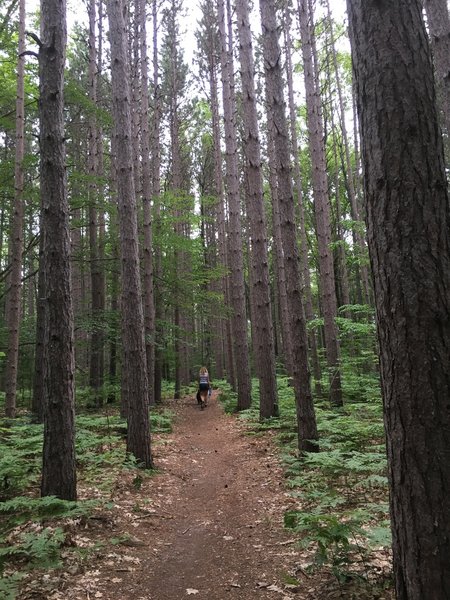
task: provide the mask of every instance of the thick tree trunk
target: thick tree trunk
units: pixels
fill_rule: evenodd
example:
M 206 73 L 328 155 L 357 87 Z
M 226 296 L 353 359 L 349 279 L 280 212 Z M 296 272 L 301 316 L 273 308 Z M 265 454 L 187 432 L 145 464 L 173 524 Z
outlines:
M 267 108 L 270 134 L 273 140 L 276 160 L 283 251 L 286 277 L 286 283 L 293 356 L 293 376 L 297 413 L 299 451 L 318 451 L 318 434 L 310 385 L 307 350 L 307 337 L 305 316 L 302 302 L 293 195 L 290 165 L 290 154 L 287 124 L 283 94 L 283 85 L 280 58 L 281 53 L 278 37 L 278 28 L 273 0 L 259 0 L 263 35 L 263 50 L 266 86 Z
M 148 406 L 148 390 L 145 352 L 143 315 L 139 265 L 137 211 L 134 185 L 131 129 L 129 71 L 127 61 L 126 30 L 124 16 L 124 7 L 121 0 L 108 0 L 108 11 L 111 47 L 112 85 L 115 149 L 117 153 L 117 183 L 122 272 L 122 299 L 121 304 L 123 343 L 123 371 L 125 371 L 128 414 L 128 425 L 127 448 L 146 469 L 152 467 Z
M 226 158 L 226 176 L 229 218 L 228 229 L 228 264 L 230 271 L 230 290 L 231 304 L 233 312 L 231 321 L 238 395 L 238 410 L 247 409 L 251 404 L 251 381 L 250 377 L 244 278 L 242 246 L 242 235 L 240 215 L 240 200 L 236 128 L 234 110 L 234 80 L 232 60 L 232 55 L 227 48 L 227 42 L 224 1 L 218 0 L 219 26 L 220 33 L 223 100 Z M 228 39 L 228 43 L 232 48 L 232 40 Z
M 11 271 L 9 279 L 9 288 L 7 300 L 7 311 L 6 318 L 8 333 L 8 345 L 5 378 L 6 382 L 5 395 L 5 415 L 11 418 L 16 416 L 16 396 L 18 371 L 19 341 L 21 314 L 21 290 L 23 235 L 24 208 L 23 199 L 24 175 L 23 169 L 24 147 L 24 78 L 25 58 L 23 54 L 25 50 L 25 0 L 19 0 L 19 34 L 17 72 L 16 119 L 15 177 L 15 190 L 14 205 L 12 213 L 11 242 L 9 252 L 11 259 Z
M 362 153 L 364 168 L 369 250 L 374 277 L 389 467 L 394 567 L 398 600 L 448 600 L 450 596 L 450 472 L 448 467 L 450 458 L 450 212 L 429 45 L 422 19 L 420 0 L 401 0 L 392 3 L 375 0 L 348 0 L 348 10 L 362 139 Z
M 69 218 L 65 166 L 64 123 L 64 101 L 63 92 L 66 38 L 66 6 L 64 0 L 41 0 L 41 44 L 39 56 L 40 90 L 39 110 L 40 118 L 41 186 L 45 318 L 44 357 L 44 383 L 45 387 L 43 463 L 41 489 L 42 496 L 52 495 L 69 500 L 76 500 L 74 377 L 73 320 L 71 292 Z

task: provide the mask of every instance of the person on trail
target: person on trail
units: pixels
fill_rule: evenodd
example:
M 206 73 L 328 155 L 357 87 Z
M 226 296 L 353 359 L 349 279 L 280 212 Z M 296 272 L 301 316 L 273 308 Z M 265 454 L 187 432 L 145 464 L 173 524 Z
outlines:
M 197 394 L 197 400 L 199 404 L 201 402 L 200 395 L 200 391 L 206 390 L 210 391 L 211 387 L 211 384 L 208 371 L 206 367 L 201 367 L 200 371 L 199 372 L 199 388 Z

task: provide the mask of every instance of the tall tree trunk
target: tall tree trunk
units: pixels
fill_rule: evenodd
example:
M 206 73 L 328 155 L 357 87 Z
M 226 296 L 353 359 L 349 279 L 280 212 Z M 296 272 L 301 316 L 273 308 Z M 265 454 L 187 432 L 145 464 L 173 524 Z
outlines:
M 263 49 L 269 129 L 273 140 L 276 162 L 282 236 L 282 245 L 285 265 L 287 294 L 293 355 L 293 376 L 297 413 L 299 451 L 318 451 L 318 434 L 310 385 L 307 350 L 307 339 L 306 324 L 301 294 L 298 249 L 296 234 L 295 216 L 290 164 L 290 154 L 287 124 L 283 94 L 283 84 L 280 60 L 281 51 L 278 38 L 278 28 L 273 0 L 259 0 L 263 37 Z
M 324 319 L 324 332 L 328 367 L 330 372 L 330 399 L 333 405 L 342 406 L 342 394 L 339 362 L 340 356 L 338 333 L 336 322 L 337 312 L 333 259 L 330 246 L 331 240 L 331 224 L 323 130 L 321 100 L 313 58 L 312 39 L 312 17 L 308 5 L 308 0 L 300 0 L 298 2 L 304 71 L 309 139 L 312 167 L 312 177 L 319 257 L 320 290 L 322 311 Z
M 152 0 L 152 26 L 153 62 L 153 109 L 151 127 L 151 156 L 152 178 L 152 194 L 154 206 L 154 221 L 156 232 L 160 226 L 160 163 L 161 159 L 160 142 L 161 98 L 159 82 L 158 47 L 158 0 Z M 155 333 L 154 395 L 155 404 L 161 403 L 162 370 L 163 358 L 161 348 L 163 341 L 162 325 L 163 313 L 163 300 L 161 288 L 162 274 L 162 261 L 161 246 L 155 247 L 154 274 Z
M 334 73 L 336 82 L 336 87 L 338 95 L 338 102 L 339 116 L 345 154 L 345 161 L 347 176 L 347 186 L 350 203 L 352 220 L 356 222 L 361 220 L 354 180 L 354 172 L 358 173 L 358 171 L 353 171 L 350 156 L 350 149 L 348 137 L 344 102 L 341 79 L 339 72 L 336 47 L 335 42 L 334 29 L 329 0 L 326 2 L 330 31 L 330 48 L 332 53 Z M 352 230 L 359 256 L 358 270 L 361 276 L 362 289 L 363 293 L 363 300 L 365 304 L 372 304 L 368 267 L 365 263 L 367 250 L 364 237 L 359 230 L 357 226 L 353 226 Z
M 308 257 L 308 244 L 306 231 L 304 201 L 303 196 L 302 181 L 297 133 L 297 123 L 294 96 L 292 57 L 292 44 L 290 32 L 292 26 L 289 5 L 285 10 L 285 25 L 284 29 L 285 37 L 286 67 L 286 76 L 288 87 L 288 97 L 290 121 L 290 135 L 292 150 L 294 161 L 294 178 L 298 204 L 300 239 L 300 255 L 302 279 L 304 288 L 305 304 L 305 314 L 307 322 L 311 321 L 315 318 L 313 304 L 311 285 L 310 269 Z M 318 353 L 316 334 L 314 330 L 310 332 L 308 337 L 309 341 L 314 380 L 315 390 L 318 396 L 322 395 L 321 380 L 321 370 Z
M 24 77 L 25 59 L 24 55 L 25 47 L 25 0 L 19 0 L 19 33 L 17 71 L 16 118 L 15 178 L 15 188 L 14 207 L 12 212 L 11 241 L 10 250 L 11 264 L 10 283 L 7 301 L 7 313 L 6 318 L 8 333 L 8 344 L 5 379 L 6 380 L 5 415 L 10 418 L 15 417 L 16 411 L 16 396 L 18 371 L 19 341 L 21 314 L 21 286 L 24 208 L 23 199 L 24 177 L 23 167 L 24 149 Z
M 226 224 L 224 206 L 224 192 L 222 162 L 223 164 L 221 145 L 219 107 L 217 77 L 216 35 L 217 25 L 217 15 L 213 4 L 207 0 L 203 6 L 203 11 L 207 33 L 206 45 L 210 99 L 214 162 L 214 194 L 216 198 L 215 213 L 218 252 L 216 260 L 221 267 L 226 268 L 227 264 L 226 245 Z M 214 377 L 221 380 L 224 376 L 224 370 L 229 371 L 227 364 L 232 363 L 233 359 L 225 351 L 228 346 L 226 321 L 222 318 L 215 319 L 214 330 L 213 350 L 215 359 L 215 368 Z M 222 294 L 225 302 L 227 298 L 227 278 L 222 276 L 217 286 L 217 291 Z
M 224 1 L 218 0 L 218 13 L 220 35 L 223 100 L 225 135 L 226 159 L 226 175 L 229 219 L 228 242 L 228 264 L 230 271 L 230 288 L 231 304 L 233 312 L 231 320 L 233 337 L 238 395 L 238 410 L 247 409 L 251 404 L 251 386 L 247 332 L 247 317 L 246 313 L 242 245 L 242 237 L 240 215 L 240 201 L 236 128 L 234 112 L 234 77 L 231 51 L 227 50 L 227 42 Z M 227 41 L 232 49 L 232 39 Z
M 103 402 L 102 392 L 103 382 L 103 335 L 100 321 L 102 317 L 102 286 L 101 267 L 98 254 L 99 250 L 98 237 L 98 190 L 96 180 L 98 173 L 98 132 L 96 116 L 93 112 L 89 119 L 88 162 L 88 169 L 90 178 L 89 189 L 89 245 L 91 288 L 91 340 L 89 367 L 89 384 L 92 392 L 94 403 L 98 408 Z M 94 107 L 97 102 L 97 74 L 96 29 L 96 0 L 90 0 L 89 8 L 89 97 Z
M 252 36 L 250 28 L 248 0 L 237 0 L 236 4 L 239 38 L 242 90 L 244 137 L 244 148 L 248 191 L 247 196 L 251 246 L 250 251 L 252 299 L 252 329 L 255 343 L 254 348 L 260 385 L 260 419 L 278 416 L 278 407 L 272 317 L 269 281 L 269 271 L 267 241 L 267 232 L 263 191 L 258 120 L 255 92 L 254 75 L 254 65 L 252 45 Z
M 292 338 L 287 293 L 285 263 L 283 251 L 283 247 L 279 200 L 278 198 L 277 165 L 273 136 L 269 129 L 268 141 L 269 185 L 272 203 L 272 218 L 273 242 L 275 257 L 275 273 L 277 285 L 282 344 L 282 354 L 286 370 L 289 376 L 293 376 L 293 359 Z
M 45 369 L 44 379 L 45 385 L 43 461 L 41 492 L 43 496 L 54 495 L 62 499 L 76 500 L 74 381 L 73 317 L 71 293 L 70 262 L 69 209 L 68 204 L 65 165 L 64 123 L 64 99 L 63 92 L 65 57 L 67 33 L 66 28 L 66 5 L 64 0 L 41 0 L 41 44 L 39 56 L 40 90 L 39 110 L 40 120 L 40 161 L 45 315 L 44 361 Z
M 103 137 L 103 129 L 101 123 L 97 121 L 97 175 L 98 179 L 97 188 L 97 195 L 99 199 L 99 206 L 97 206 L 98 224 L 98 310 L 104 324 L 104 312 L 106 308 L 106 289 L 105 256 L 106 230 L 104 202 L 105 198 L 105 187 L 102 182 L 104 179 L 104 160 Z M 99 0 L 98 13 L 98 38 L 97 69 L 96 73 L 97 81 L 97 100 L 99 101 L 102 96 L 103 86 L 102 64 L 103 56 L 103 0 Z M 105 375 L 105 334 L 103 326 L 100 332 L 99 331 L 103 347 L 99 354 L 99 370 L 101 382 L 103 387 Z
M 127 448 L 145 468 L 150 468 L 152 464 L 148 407 L 148 387 L 145 355 L 144 326 L 139 265 L 137 213 L 133 172 L 133 157 L 131 141 L 131 128 L 129 70 L 127 59 L 126 30 L 124 16 L 124 7 L 121 0 L 107 0 L 111 48 L 111 64 L 115 149 L 117 153 L 117 183 L 122 272 L 122 299 L 121 304 L 123 343 L 123 369 L 126 373 L 127 385 L 128 425 Z
M 44 379 L 45 359 L 44 354 L 45 332 L 45 295 L 44 276 L 43 253 L 43 241 L 42 224 L 40 228 L 41 233 L 39 243 L 39 256 L 38 279 L 37 291 L 36 314 L 36 322 L 34 368 L 32 402 L 32 407 L 33 419 L 39 423 L 43 422 L 43 415 L 45 399 Z M 40 223 L 42 223 L 42 214 L 40 218 Z
M 333 164 L 334 196 L 335 196 L 334 209 L 334 241 L 336 242 L 335 251 L 336 292 L 337 306 L 340 307 L 350 305 L 350 291 L 344 235 L 342 224 L 341 197 L 340 164 L 339 133 L 336 125 L 334 105 L 333 88 L 329 84 L 326 88 L 326 101 L 329 107 L 328 116 L 330 123 L 330 137 L 326 131 L 326 123 L 325 126 L 325 138 L 331 137 Z M 333 76 L 330 61 L 330 52 L 327 52 L 325 63 L 325 69 L 326 77 L 330 83 L 333 81 Z M 333 49 L 333 38 L 329 39 L 327 35 L 327 46 Z M 350 318 L 349 310 L 345 310 L 345 317 Z M 332 25 L 330 19 L 330 30 L 329 34 L 332 35 Z M 338 76 L 337 68 L 334 75 Z
M 140 44 L 141 66 L 141 144 L 142 166 L 142 178 L 143 226 L 143 285 L 144 307 L 145 338 L 147 370 L 149 385 L 149 396 L 151 405 L 155 403 L 154 396 L 155 316 L 153 281 L 152 236 L 151 208 L 152 186 L 152 173 L 150 157 L 149 105 L 148 78 L 148 63 L 146 15 L 146 0 L 140 0 Z
M 349 19 L 362 139 L 369 249 L 374 278 L 389 470 L 395 582 L 398 600 L 447 600 L 450 596 L 450 473 L 448 468 L 450 452 L 450 370 L 450 213 L 441 134 L 439 127 L 430 50 L 422 18 L 420 0 L 404 0 L 388 3 L 377 0 L 350 0 L 348 4 Z

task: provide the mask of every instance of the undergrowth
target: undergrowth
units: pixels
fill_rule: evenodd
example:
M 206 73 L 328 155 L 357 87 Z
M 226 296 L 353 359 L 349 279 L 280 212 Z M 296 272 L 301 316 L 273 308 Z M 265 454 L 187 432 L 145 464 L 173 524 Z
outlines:
M 309 551 L 312 558 L 306 570 L 311 571 L 324 570 L 335 577 L 339 586 L 359 584 L 361 591 L 354 597 L 375 598 L 379 590 L 390 586 L 389 550 L 391 542 L 388 512 L 387 470 L 381 400 L 377 373 L 365 357 L 358 377 L 356 366 L 347 364 L 344 389 L 345 403 L 344 408 L 333 408 L 324 400 L 316 402 L 316 413 L 320 439 L 320 451 L 299 457 L 294 392 L 288 376 L 278 377 L 280 417 L 259 422 L 258 385 L 254 385 L 253 404 L 250 409 L 239 413 L 239 418 L 248 422 L 248 435 L 259 435 L 268 429 L 276 430 L 287 486 L 293 497 L 293 508 L 285 513 L 285 526 L 295 533 L 301 546 Z M 236 395 L 229 386 L 220 382 L 221 393 L 219 398 L 227 412 L 236 411 Z M 323 386 L 328 385 L 324 376 Z
M 131 456 L 126 456 L 126 423 L 113 408 L 109 407 L 101 412 L 78 414 L 76 420 L 76 446 L 77 476 L 80 488 L 88 490 L 87 495 L 95 499 L 70 502 L 53 497 L 38 497 L 41 472 L 43 433 L 43 426 L 32 423 L 29 414 L 23 413 L 13 421 L 0 418 L 0 598 L 6 600 L 15 597 L 17 587 L 24 574 L 36 568 L 44 569 L 56 567 L 60 564 L 62 548 L 67 549 L 65 524 L 76 520 L 89 518 L 97 508 L 107 508 L 113 488 L 125 470 L 135 469 L 137 473 L 132 485 L 153 473 L 137 470 L 138 466 Z M 150 416 L 152 433 L 166 433 L 172 430 L 172 412 L 159 408 L 151 411 Z

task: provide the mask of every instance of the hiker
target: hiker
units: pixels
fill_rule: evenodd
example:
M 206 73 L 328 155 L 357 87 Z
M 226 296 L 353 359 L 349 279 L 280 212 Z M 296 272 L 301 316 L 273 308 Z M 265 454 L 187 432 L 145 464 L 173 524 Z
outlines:
M 201 367 L 199 373 L 199 386 L 197 394 L 197 401 L 200 405 L 201 401 L 201 392 L 206 391 L 209 393 L 211 386 L 209 375 L 208 371 L 206 367 Z

